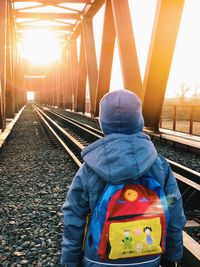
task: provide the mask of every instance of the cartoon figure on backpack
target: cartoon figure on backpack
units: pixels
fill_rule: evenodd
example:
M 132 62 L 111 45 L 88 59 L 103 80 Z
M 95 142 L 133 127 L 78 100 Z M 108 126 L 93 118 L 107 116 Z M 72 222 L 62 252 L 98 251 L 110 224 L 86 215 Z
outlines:
M 123 250 L 124 248 L 123 254 L 130 253 L 134 252 L 133 251 L 133 238 L 129 235 L 131 235 L 131 231 L 129 229 L 125 229 L 127 230 L 124 230 L 124 237 L 121 242 L 122 244 L 123 242 Z
M 145 240 L 148 245 L 148 250 L 150 250 L 152 244 L 154 243 L 152 237 L 151 236 L 152 228 L 147 226 L 147 228 L 146 226 L 143 230 L 146 235 L 146 236 Z

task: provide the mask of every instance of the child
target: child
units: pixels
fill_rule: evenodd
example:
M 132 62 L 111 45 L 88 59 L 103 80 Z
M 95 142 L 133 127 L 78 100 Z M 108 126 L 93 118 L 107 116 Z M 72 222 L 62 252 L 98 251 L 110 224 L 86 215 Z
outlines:
M 100 267 L 104 266 L 111 267 L 117 266 L 152 267 L 158 267 L 161 260 L 161 266 L 166 267 L 177 266 L 175 262 L 181 260 L 183 251 L 182 229 L 186 221 L 182 206 L 182 199 L 174 176 L 167 162 L 162 156 L 158 155 L 156 150 L 149 137 L 143 132 L 144 122 L 141 110 L 141 102 L 135 94 L 125 89 L 121 89 L 106 94 L 101 101 L 100 106 L 100 125 L 105 137 L 91 144 L 82 151 L 82 155 L 84 163 L 75 176 L 72 183 L 63 207 L 64 221 L 64 230 L 62 246 L 62 255 L 61 262 L 62 266 L 75 267 L 81 266 L 90 267 Z M 91 234 L 88 229 L 86 236 L 84 250 L 83 249 L 84 232 L 86 227 L 87 215 L 92 214 L 98 199 L 108 183 L 119 184 L 131 179 L 136 180 L 145 174 L 155 178 L 163 188 L 167 198 L 169 213 L 169 224 L 167 229 L 166 246 L 166 250 L 161 259 L 160 255 L 148 255 L 144 257 L 137 257 L 124 259 L 110 260 L 101 260 L 95 251 Z

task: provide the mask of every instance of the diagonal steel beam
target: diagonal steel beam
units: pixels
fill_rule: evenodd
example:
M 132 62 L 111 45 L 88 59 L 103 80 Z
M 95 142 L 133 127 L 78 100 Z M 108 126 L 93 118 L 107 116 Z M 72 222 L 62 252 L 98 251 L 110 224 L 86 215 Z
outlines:
M 86 86 L 87 72 L 86 68 L 85 53 L 84 40 L 83 35 L 83 31 L 81 31 L 80 52 L 79 58 L 78 75 L 78 85 L 77 96 L 77 100 L 76 111 L 79 112 L 83 112 L 84 114 L 85 108 L 85 104 Z
M 124 87 L 129 90 L 135 92 L 140 97 L 142 90 L 142 83 L 140 73 L 138 60 L 135 42 L 132 26 L 131 18 L 129 9 L 128 0 L 111 0 L 114 20 L 115 25 L 115 29 L 118 43 L 119 53 L 121 65 Z
M 13 10 L 16 11 L 21 11 L 19 12 L 26 10 L 30 10 L 34 8 L 40 8 L 45 6 L 41 4 L 37 5 L 31 6 L 15 9 Z
M 146 69 L 144 78 L 143 91 L 144 98 L 143 105 L 143 112 L 145 120 L 145 126 L 151 128 L 156 131 L 160 130 L 159 129 L 159 121 L 163 103 L 167 83 L 174 50 L 180 22 L 183 8 L 184 4 L 184 0 L 159 0 L 157 6 L 153 29 L 150 46 Z
M 99 103 L 102 97 L 109 91 L 111 74 L 112 68 L 113 57 L 115 40 L 115 32 L 113 16 L 111 2 L 111 0 L 107 0 L 106 3 L 105 10 L 104 23 L 102 41 L 101 50 L 100 61 L 98 77 L 97 84 L 97 95 L 95 112 L 95 116 L 99 116 Z
M 96 54 L 95 47 L 94 36 L 92 18 L 86 18 L 88 19 L 84 19 L 82 23 L 84 40 L 85 53 L 86 65 L 87 72 L 89 85 L 90 99 L 90 111 L 93 116 L 94 114 L 95 109 L 96 93 L 96 87 L 98 71 L 97 68 Z
M 95 15 L 105 2 L 105 0 L 96 0 L 91 4 L 89 4 L 85 5 L 85 6 L 81 13 L 81 19 L 87 18 L 91 18 L 95 16 Z M 74 31 L 69 38 L 70 39 L 75 39 L 80 35 L 81 29 L 82 24 L 81 21 L 77 21 L 75 26 L 75 30 Z

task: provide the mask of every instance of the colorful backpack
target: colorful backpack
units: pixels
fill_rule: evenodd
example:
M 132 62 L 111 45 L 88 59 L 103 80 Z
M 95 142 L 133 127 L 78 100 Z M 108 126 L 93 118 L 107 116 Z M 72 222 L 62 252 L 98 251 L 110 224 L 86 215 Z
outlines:
M 108 259 L 112 260 L 124 258 L 131 258 L 150 255 L 159 254 L 163 253 L 165 249 L 166 230 L 168 223 L 168 214 L 167 203 L 164 192 L 159 183 L 154 179 L 150 177 L 143 177 L 128 184 L 108 184 L 99 199 L 93 213 L 89 227 L 93 238 L 95 249 L 101 259 Z

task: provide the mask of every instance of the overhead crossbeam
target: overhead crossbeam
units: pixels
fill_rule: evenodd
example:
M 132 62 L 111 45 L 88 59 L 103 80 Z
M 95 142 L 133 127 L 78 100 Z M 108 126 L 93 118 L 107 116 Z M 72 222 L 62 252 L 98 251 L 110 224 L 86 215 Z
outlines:
M 22 30 L 37 29 L 49 29 L 53 30 L 57 31 L 55 30 L 67 31 L 71 31 L 73 30 L 73 26 L 68 26 L 62 25 L 64 26 L 60 25 L 61 26 L 53 25 L 21 25 L 23 24 L 17 26 L 18 30 Z
M 12 0 L 12 2 L 36 2 L 41 3 L 47 5 L 50 3 L 58 4 L 65 3 L 84 3 L 82 4 L 86 3 L 87 4 L 92 2 L 89 0 L 62 0 L 64 1 L 58 0 L 36 0 L 38 1 L 34 0 L 36 1 L 32 0 L 34 1 L 22 0 Z
M 17 9 L 18 13 L 20 11 L 31 10 L 33 8 L 40 8 L 45 6 L 41 4 L 37 5 L 31 6 L 20 8 Z
M 171 64 L 176 41 L 183 8 L 184 4 L 184 0 L 179 0 L 175 1 L 171 0 L 159 0 L 157 5 L 157 9 L 155 17 L 149 52 L 145 74 L 143 88 L 144 101 L 143 102 L 143 112 L 145 120 L 145 126 L 157 131 L 159 130 L 159 121 L 163 103 L 167 83 Z
M 31 19 L 35 18 L 36 19 L 50 20 L 57 19 L 74 19 L 79 20 L 80 18 L 80 14 L 78 13 L 50 13 L 32 12 L 22 12 L 16 11 L 15 14 L 16 18 L 20 18 Z

